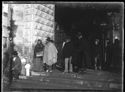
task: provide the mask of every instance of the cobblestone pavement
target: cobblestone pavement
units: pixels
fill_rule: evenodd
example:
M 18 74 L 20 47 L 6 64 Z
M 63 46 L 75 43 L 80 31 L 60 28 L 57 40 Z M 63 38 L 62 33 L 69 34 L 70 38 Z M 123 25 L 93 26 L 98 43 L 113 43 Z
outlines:
M 25 92 L 26 89 L 26 92 L 33 92 L 31 91 L 38 89 L 36 90 L 40 92 L 42 91 L 39 90 L 44 90 L 43 92 L 45 92 L 45 90 L 45 89 L 56 89 L 56 91 L 52 91 L 55 92 L 57 92 L 57 89 L 60 90 L 79 90 L 81 92 L 80 90 L 86 90 L 85 92 L 97 92 L 98 89 L 98 92 L 106 92 L 104 91 L 113 92 L 123 92 L 121 91 L 122 87 L 122 78 L 120 74 L 111 73 L 102 71 L 98 71 L 92 70 L 87 69 L 87 70 L 79 74 L 77 73 L 63 73 L 57 70 L 54 70 L 54 71 L 50 73 L 42 72 L 40 73 L 32 72 L 32 76 L 28 77 L 21 76 L 19 80 L 15 80 L 13 81 L 11 86 L 10 87 L 13 92 L 18 92 L 13 90 L 22 90 L 20 92 Z

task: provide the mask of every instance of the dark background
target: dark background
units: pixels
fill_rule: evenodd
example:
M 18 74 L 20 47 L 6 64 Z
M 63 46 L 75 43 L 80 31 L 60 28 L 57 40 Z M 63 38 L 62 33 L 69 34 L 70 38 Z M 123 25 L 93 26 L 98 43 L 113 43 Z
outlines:
M 103 3 L 84 3 L 57 3 L 55 7 L 55 20 L 58 24 L 60 28 L 61 29 L 63 30 L 65 34 L 71 36 L 72 40 L 75 41 L 76 35 L 79 31 L 80 32 L 82 33 L 84 38 L 86 39 L 88 43 L 90 48 L 89 51 L 91 55 L 90 54 L 90 58 L 93 58 L 92 61 L 93 63 L 94 58 L 94 42 L 97 37 L 101 42 L 100 43 L 102 52 L 101 56 L 104 63 L 104 58 L 105 58 L 104 54 L 105 50 L 105 42 L 108 32 L 110 32 L 111 33 L 109 41 L 113 39 L 112 35 L 114 34 L 112 32 L 113 28 L 112 21 L 112 17 L 114 13 L 121 13 L 123 6 L 122 8 L 121 4 Z M 107 24 L 104 26 L 100 25 L 102 24 Z

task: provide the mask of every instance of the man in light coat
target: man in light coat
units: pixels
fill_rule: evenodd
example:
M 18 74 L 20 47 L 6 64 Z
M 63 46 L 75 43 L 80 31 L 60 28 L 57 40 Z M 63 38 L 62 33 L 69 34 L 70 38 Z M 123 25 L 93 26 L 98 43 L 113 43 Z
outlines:
M 56 63 L 57 61 L 57 54 L 58 52 L 52 40 L 48 37 L 46 41 L 47 41 L 45 46 L 43 58 L 43 62 L 47 65 L 48 65 L 49 68 L 48 68 L 47 72 L 52 72 L 52 65 Z

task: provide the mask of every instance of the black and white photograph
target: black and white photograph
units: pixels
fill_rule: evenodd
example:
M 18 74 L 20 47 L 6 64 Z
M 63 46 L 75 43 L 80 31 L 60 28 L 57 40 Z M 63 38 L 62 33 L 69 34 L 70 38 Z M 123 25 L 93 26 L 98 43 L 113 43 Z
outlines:
M 73 92 L 123 92 L 124 78 L 124 2 L 91 2 L 55 1 L 2 1 L 2 35 L 1 49 L 2 47 L 1 60 L 1 92 L 64 92 L 68 91 Z

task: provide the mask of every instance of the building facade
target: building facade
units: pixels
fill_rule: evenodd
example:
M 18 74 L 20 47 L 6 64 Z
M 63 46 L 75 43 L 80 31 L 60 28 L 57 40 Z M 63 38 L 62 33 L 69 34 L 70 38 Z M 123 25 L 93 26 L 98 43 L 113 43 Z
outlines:
M 16 31 L 16 37 L 14 39 L 15 49 L 22 55 L 32 60 L 29 61 L 32 61 L 33 53 L 34 45 L 36 44 L 36 40 L 39 39 L 41 39 L 43 43 L 44 43 L 47 37 L 49 37 L 54 40 L 54 28 L 55 30 L 54 21 L 54 16 L 55 6 L 52 4 L 11 4 L 11 8 L 13 9 L 13 19 L 15 22 L 15 24 L 17 27 L 15 31 Z

